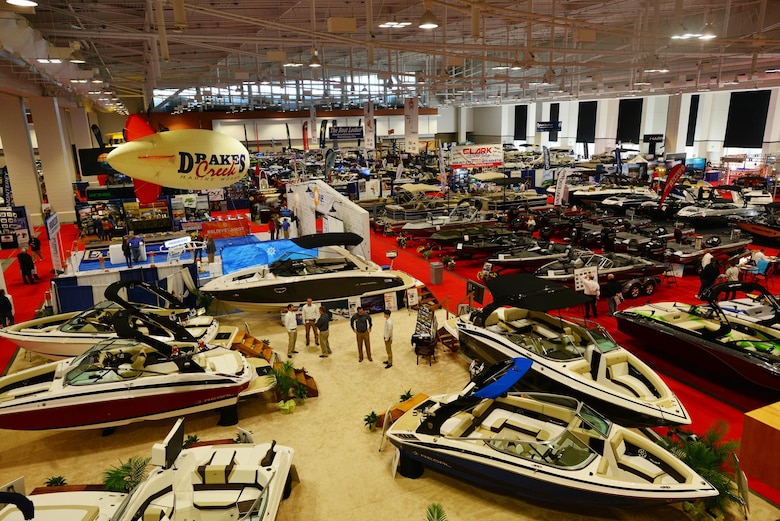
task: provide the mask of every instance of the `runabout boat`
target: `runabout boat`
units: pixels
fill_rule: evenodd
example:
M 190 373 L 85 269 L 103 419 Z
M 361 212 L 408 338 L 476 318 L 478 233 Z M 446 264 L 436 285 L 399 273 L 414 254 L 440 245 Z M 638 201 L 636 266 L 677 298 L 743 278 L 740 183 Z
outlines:
M 525 246 L 515 247 L 498 252 L 487 260 L 494 265 L 505 268 L 517 268 L 527 271 L 532 271 L 547 263 L 557 259 L 568 258 L 572 259 L 591 251 L 583 250 L 574 247 L 569 244 L 544 241 L 539 241 Z
M 727 382 L 739 378 L 741 382 L 778 392 L 780 388 L 780 304 L 765 288 L 757 283 L 736 281 L 713 285 L 700 296 L 707 304 L 695 305 L 678 302 L 661 302 L 634 307 L 618 312 L 616 316 L 619 330 L 642 340 L 649 349 L 673 356 L 676 360 L 710 376 L 716 376 Z M 719 300 L 721 296 L 734 296 L 735 291 L 737 299 Z
M 141 483 L 126 494 L 102 490 L 89 490 L 65 492 L 42 492 L 29 495 L 36 521 L 91 520 L 131 521 L 140 520 L 181 521 L 185 520 L 216 521 L 231 519 L 273 521 L 276 517 L 281 500 L 289 496 L 291 489 L 291 472 L 294 450 L 275 442 L 255 443 L 245 431 L 239 431 L 239 437 L 248 438 L 240 443 L 217 444 L 181 449 L 184 439 L 183 422 L 179 420 L 163 442 L 153 445 L 150 462 L 151 468 Z M 0 510 L 0 518 L 4 521 L 21 521 L 26 518 L 16 506 L 9 505 Z
M 780 239 L 780 203 L 771 203 L 765 205 L 765 213 L 753 218 L 734 220 L 732 223 L 743 231 L 759 238 L 776 240 Z
M 270 364 L 262 358 L 244 358 L 239 352 L 222 347 L 196 343 L 163 342 L 147 337 L 145 342 L 131 338 L 120 338 L 102 341 L 78 357 L 45 364 L 17 372 L 0 378 L 0 428 L 18 430 L 79 429 L 114 427 L 142 420 L 160 419 L 227 407 L 229 412 L 240 398 L 269 390 L 276 386 Z
M 560 284 L 543 280 L 528 274 L 515 274 L 488 280 L 487 285 L 495 301 L 483 309 L 449 320 L 445 325 L 452 334 L 457 336 L 465 352 L 482 361 L 492 363 L 519 356 L 533 360 L 528 382 L 534 389 L 571 395 L 597 407 L 612 419 L 628 426 L 686 425 L 692 422 L 685 408 L 664 381 L 645 363 L 615 342 L 606 330 L 597 323 L 575 318 L 553 316 L 543 311 L 579 305 L 589 297 Z
M 682 244 L 674 242 L 668 242 L 665 253 L 665 257 L 671 262 L 689 265 L 698 262 L 708 249 L 712 255 L 720 257 L 735 255 L 745 250 L 752 241 L 750 237 L 734 236 L 723 234 L 708 235 L 702 242 L 700 247 L 697 248 L 695 244 Z
M 117 337 L 113 322 L 114 313 L 129 308 L 136 312 L 134 326 L 154 338 L 164 342 L 170 341 L 216 343 L 229 347 L 238 330 L 231 326 L 221 326 L 216 318 L 205 314 L 205 308 L 189 309 L 173 295 L 162 289 L 140 281 L 120 281 L 110 285 L 106 290 L 106 300 L 85 311 L 60 314 L 37 318 L 0 329 L 0 336 L 29 351 L 53 360 L 75 357 L 83 353 L 100 341 Z M 121 290 L 143 289 L 162 298 L 163 307 L 146 304 L 132 303 L 119 296 Z
M 663 263 L 650 260 L 624 253 L 606 253 L 602 255 L 590 253 L 581 255 L 572 259 L 564 258 L 553 261 L 538 268 L 535 274 L 541 278 L 568 283 L 574 283 L 574 273 L 577 268 L 597 267 L 599 277 L 605 277 L 609 274 L 613 274 L 617 280 L 623 280 L 660 275 L 666 270 Z
M 210 281 L 200 289 L 205 292 L 244 311 L 257 312 L 278 312 L 280 308 L 291 303 L 296 305 L 303 304 L 308 297 L 323 304 L 355 297 L 363 297 L 405 290 L 414 286 L 417 281 L 408 274 L 393 270 L 384 270 L 377 264 L 353 253 L 336 244 L 358 245 L 363 239 L 359 235 L 351 233 L 339 234 L 323 234 L 291 239 L 307 248 L 319 247 L 319 256 L 310 258 L 300 258 L 284 257 L 268 265 L 258 265 L 238 270 Z
M 674 455 L 638 432 L 613 423 L 587 405 L 571 397 L 549 394 L 508 392 L 531 366 L 530 360 L 518 358 L 503 361 L 480 373 L 459 393 L 431 397 L 403 415 L 387 431 L 388 440 L 400 451 L 400 473 L 408 477 L 420 477 L 423 465 L 501 493 L 573 506 L 624 507 L 650 506 L 715 496 L 719 493 L 712 485 Z

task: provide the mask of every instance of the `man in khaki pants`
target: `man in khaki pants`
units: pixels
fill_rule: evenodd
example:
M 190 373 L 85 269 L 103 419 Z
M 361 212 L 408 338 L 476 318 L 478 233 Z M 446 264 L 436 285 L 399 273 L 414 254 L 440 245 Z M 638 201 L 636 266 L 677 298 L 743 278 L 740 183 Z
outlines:
M 283 315 L 282 320 L 284 326 L 288 334 L 288 358 L 292 358 L 292 355 L 296 353 L 295 347 L 297 338 L 297 319 L 295 309 L 293 304 L 289 304 L 286 309 L 286 313 Z
M 369 361 L 373 361 L 371 356 L 370 339 L 370 333 L 372 329 L 372 321 L 370 315 L 366 313 L 362 307 L 358 307 L 356 313 L 351 317 L 350 322 L 351 327 L 356 335 L 357 344 L 359 355 L 359 362 L 363 362 L 363 345 L 365 344 L 366 355 Z

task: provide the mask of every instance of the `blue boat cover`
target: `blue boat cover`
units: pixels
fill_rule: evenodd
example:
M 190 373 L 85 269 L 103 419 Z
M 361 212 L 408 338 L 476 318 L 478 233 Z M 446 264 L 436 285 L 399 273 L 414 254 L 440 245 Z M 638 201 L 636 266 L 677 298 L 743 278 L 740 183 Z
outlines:
M 488 385 L 476 391 L 473 395 L 478 398 L 486 398 L 495 399 L 507 393 L 529 370 L 533 362 L 527 358 L 519 357 L 513 359 L 514 363 L 501 377 Z
M 280 239 L 282 240 L 267 241 L 256 243 L 225 247 L 221 253 L 223 273 L 228 274 L 241 269 L 258 265 L 268 265 L 283 257 L 294 259 L 316 258 L 318 254 L 317 249 L 302 248 L 290 239 Z

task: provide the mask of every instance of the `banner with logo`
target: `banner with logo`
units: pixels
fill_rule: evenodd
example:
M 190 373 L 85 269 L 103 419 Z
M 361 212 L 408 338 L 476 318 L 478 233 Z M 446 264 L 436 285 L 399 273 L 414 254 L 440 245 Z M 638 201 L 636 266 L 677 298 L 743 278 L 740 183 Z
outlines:
M 244 219 L 235 219 L 237 220 L 217 221 L 204 222 L 202 225 L 202 231 L 204 236 L 207 234 L 212 236 L 212 238 L 217 239 L 233 237 L 242 237 L 249 234 L 249 223 Z
M 374 108 L 372 100 L 364 103 L 363 111 L 364 121 L 364 148 L 369 151 L 374 150 L 376 137 L 375 128 Z
M 551 167 L 551 162 L 549 149 L 547 146 L 543 146 L 543 157 L 544 169 L 548 171 Z
M 500 144 L 455 146 L 451 147 L 450 162 L 451 169 L 464 168 L 485 168 L 503 166 L 503 146 Z
M 419 126 L 419 100 L 416 98 L 406 98 L 404 105 L 405 131 L 405 151 L 411 154 L 415 154 L 419 153 L 419 136 L 418 132 Z
M 680 163 L 676 165 L 668 172 L 665 185 L 663 191 L 659 200 L 659 209 L 669 194 L 682 176 L 686 170 L 684 163 Z
M 567 180 L 571 173 L 569 170 L 560 172 L 557 179 L 555 192 L 553 205 L 558 206 L 562 205 L 567 197 Z

